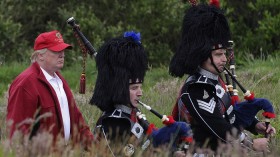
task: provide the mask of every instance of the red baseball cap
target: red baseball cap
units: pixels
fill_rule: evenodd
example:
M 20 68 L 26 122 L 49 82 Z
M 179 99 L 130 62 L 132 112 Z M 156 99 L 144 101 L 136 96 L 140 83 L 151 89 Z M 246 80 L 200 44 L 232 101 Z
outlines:
M 65 49 L 71 49 L 72 47 L 72 46 L 66 43 L 64 43 L 62 36 L 59 31 L 55 30 L 54 31 L 42 33 L 35 39 L 34 48 L 34 50 L 38 50 L 46 48 L 52 51 L 57 52 L 61 51 Z

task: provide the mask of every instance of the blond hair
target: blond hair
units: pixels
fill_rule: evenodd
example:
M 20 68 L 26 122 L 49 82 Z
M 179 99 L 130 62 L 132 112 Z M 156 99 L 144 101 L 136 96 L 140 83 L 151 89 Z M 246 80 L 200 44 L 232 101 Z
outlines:
M 44 49 L 37 50 L 33 52 L 30 58 L 31 59 L 31 63 L 32 63 L 36 62 L 38 58 L 38 54 L 42 54 L 46 53 L 47 49 L 48 48 L 44 48 Z

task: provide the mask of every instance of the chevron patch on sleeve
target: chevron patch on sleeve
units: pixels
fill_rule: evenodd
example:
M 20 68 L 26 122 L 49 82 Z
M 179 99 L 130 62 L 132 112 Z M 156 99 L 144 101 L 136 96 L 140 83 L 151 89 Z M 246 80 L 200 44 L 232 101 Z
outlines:
M 214 111 L 216 105 L 216 101 L 215 103 L 214 98 L 213 98 L 208 102 L 206 102 L 201 100 L 197 100 L 199 108 L 211 113 L 211 115 Z

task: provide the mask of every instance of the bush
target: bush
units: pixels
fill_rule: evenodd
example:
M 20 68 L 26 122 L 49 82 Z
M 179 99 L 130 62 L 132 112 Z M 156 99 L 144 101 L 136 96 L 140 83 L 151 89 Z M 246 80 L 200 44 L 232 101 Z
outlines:
M 224 7 L 226 8 L 229 19 L 231 26 L 232 33 L 232 37 L 236 44 L 238 51 L 240 59 L 245 59 L 244 55 L 245 56 L 249 56 L 246 54 L 250 54 L 257 58 L 261 57 L 265 57 L 265 58 L 269 55 L 275 55 L 279 50 L 280 34 L 279 30 L 280 24 L 280 14 L 279 12 L 280 2 L 275 0 L 263 0 L 245 1 L 241 1 L 231 0 L 229 1 L 225 1 Z
M 70 27 L 66 24 L 66 20 L 70 17 L 76 18 L 77 22 L 80 26 L 81 30 L 96 49 L 105 41 L 113 37 L 122 35 L 124 31 L 134 30 L 140 32 L 142 36 L 142 42 L 148 51 L 150 60 L 152 65 L 168 64 L 172 51 L 175 51 L 179 36 L 180 25 L 185 4 L 175 0 L 161 2 L 157 1 L 118 0 L 116 1 L 105 0 L 85 1 L 76 1 L 72 0 L 66 1 L 56 1 L 46 0 L 42 2 L 31 0 L 25 2 L 18 0 L 4 0 L 0 2 L 2 8 L 0 12 L 3 13 L 3 19 L 10 19 L 10 25 L 3 28 L 0 32 L 6 32 L 5 29 L 10 29 L 7 35 L 13 34 L 13 41 L 26 41 L 26 45 L 12 44 L 10 48 L 17 47 L 27 50 L 32 50 L 34 40 L 39 33 L 55 29 L 60 30 L 63 36 L 65 41 L 74 45 L 74 52 L 67 56 L 73 62 L 77 62 L 77 56 L 81 56 L 81 51 Z M 17 55 L 21 52 L 16 48 L 14 52 L 15 56 L 10 56 L 9 55 L 13 49 L 1 52 L 5 55 L 10 57 L 5 57 L 5 61 L 12 61 L 16 55 L 19 60 L 26 60 L 26 55 Z M 4 34 L 0 34 L 0 38 L 3 38 Z M 6 42 L 3 45 L 8 45 L 8 41 Z M 1 50 L 3 50 L 4 46 L 1 46 Z

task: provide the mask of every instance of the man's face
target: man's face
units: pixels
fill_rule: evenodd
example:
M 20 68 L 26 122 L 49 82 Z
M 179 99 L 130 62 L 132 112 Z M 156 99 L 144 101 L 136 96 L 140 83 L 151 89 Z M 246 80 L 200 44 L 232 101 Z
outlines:
M 54 52 L 50 50 L 47 50 L 46 53 L 42 54 L 42 56 L 41 56 L 43 60 L 42 68 L 44 68 L 48 73 L 52 75 L 55 72 L 63 68 L 64 63 L 64 59 L 65 55 L 64 54 L 64 50 L 59 52 Z
M 210 57 L 202 64 L 202 68 L 207 70 L 215 74 L 219 74 L 220 71 L 221 72 L 223 72 L 224 69 L 224 65 L 225 67 L 227 61 L 226 54 L 226 50 L 224 49 L 216 49 L 218 50 L 213 50 L 211 53 L 213 59 L 213 63 L 217 68 L 219 70 L 219 73 L 215 68 L 211 63 L 211 61 Z
M 131 84 L 129 85 L 130 97 L 130 101 L 133 106 L 136 107 L 138 106 L 138 100 L 140 100 L 140 98 L 142 95 L 142 83 L 137 83 L 135 84 Z

